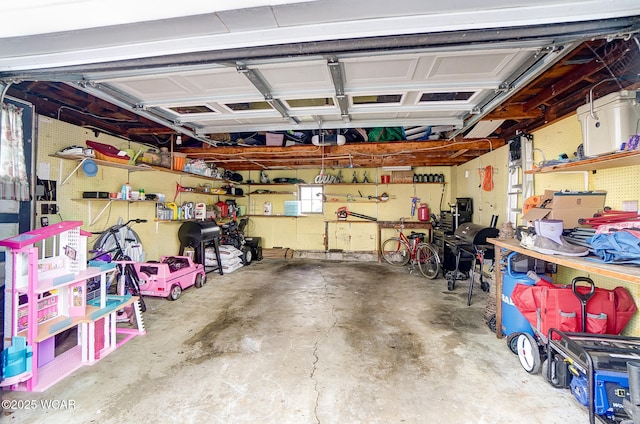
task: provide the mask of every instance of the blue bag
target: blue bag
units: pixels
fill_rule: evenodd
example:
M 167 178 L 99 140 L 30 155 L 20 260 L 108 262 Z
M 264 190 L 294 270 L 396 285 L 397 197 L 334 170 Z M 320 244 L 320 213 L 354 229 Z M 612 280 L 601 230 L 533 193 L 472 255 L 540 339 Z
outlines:
M 589 242 L 597 256 L 605 263 L 626 264 L 640 264 L 640 238 L 635 235 L 631 232 L 625 230 L 621 230 L 605 234 L 597 234 L 591 238 Z

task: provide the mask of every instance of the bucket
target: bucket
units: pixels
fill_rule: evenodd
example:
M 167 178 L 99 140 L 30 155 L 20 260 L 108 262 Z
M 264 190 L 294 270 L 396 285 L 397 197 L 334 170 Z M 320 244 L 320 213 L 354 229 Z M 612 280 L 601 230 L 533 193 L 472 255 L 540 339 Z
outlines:
M 381 183 L 384 184 L 388 184 L 390 181 L 390 176 L 388 175 L 382 175 L 381 178 Z
M 532 286 L 536 283 L 524 273 L 518 273 L 512 272 L 511 265 L 511 258 L 518 252 L 513 252 L 507 258 L 507 271 L 503 272 L 502 281 L 502 321 L 501 326 L 503 334 L 508 337 L 511 333 L 519 332 L 526 333 L 535 336 L 530 323 L 521 313 L 514 304 L 511 298 L 512 291 L 518 283 Z
M 187 155 L 183 153 L 175 153 L 174 151 L 173 156 L 173 170 L 180 171 L 184 169 L 186 163 L 186 159 Z

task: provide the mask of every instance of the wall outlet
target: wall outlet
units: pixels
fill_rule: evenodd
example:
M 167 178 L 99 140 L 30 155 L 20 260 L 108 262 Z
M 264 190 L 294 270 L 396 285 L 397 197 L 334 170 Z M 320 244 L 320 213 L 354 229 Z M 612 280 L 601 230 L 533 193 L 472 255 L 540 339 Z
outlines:
M 59 212 L 58 207 L 56 204 L 49 204 L 49 213 L 52 214 L 57 214 Z

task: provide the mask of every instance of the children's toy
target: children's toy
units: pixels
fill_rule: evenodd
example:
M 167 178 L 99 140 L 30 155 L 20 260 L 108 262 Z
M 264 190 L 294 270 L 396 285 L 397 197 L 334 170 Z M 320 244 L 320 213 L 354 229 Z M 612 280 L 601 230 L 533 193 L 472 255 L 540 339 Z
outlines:
M 204 266 L 193 262 L 191 258 L 187 256 L 163 256 L 160 262 L 154 262 L 132 263 L 141 279 L 140 286 L 140 291 L 144 295 L 160 297 L 165 297 L 171 300 L 176 300 L 180 297 L 183 290 L 194 285 L 200 289 L 206 282 L 206 274 L 204 270 Z

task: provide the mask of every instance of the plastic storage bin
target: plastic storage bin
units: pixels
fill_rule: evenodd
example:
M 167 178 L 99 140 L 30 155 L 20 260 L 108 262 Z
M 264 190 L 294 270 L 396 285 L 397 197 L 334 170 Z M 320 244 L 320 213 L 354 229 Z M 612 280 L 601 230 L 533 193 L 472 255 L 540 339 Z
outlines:
M 584 152 L 585 156 L 595 156 L 620 151 L 623 144 L 640 131 L 640 105 L 637 98 L 639 91 L 631 90 L 615 92 L 593 101 L 593 111 L 597 119 L 592 118 L 590 104 L 583 105 L 577 109 L 578 118 L 581 124 Z

